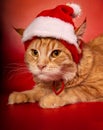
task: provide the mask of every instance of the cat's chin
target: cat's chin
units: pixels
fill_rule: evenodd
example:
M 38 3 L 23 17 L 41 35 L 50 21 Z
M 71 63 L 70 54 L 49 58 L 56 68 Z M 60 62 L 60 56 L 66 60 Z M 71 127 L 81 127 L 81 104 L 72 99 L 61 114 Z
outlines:
M 38 78 L 39 79 L 45 82 L 55 81 L 53 80 L 57 81 L 55 80 L 60 80 L 60 77 L 54 76 L 50 76 L 42 74 L 41 74 L 37 76 Z

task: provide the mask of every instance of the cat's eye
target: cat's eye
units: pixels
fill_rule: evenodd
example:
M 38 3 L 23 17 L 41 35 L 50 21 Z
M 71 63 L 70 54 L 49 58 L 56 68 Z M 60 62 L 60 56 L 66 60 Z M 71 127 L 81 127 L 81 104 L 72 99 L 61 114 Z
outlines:
M 32 54 L 33 56 L 38 57 L 38 51 L 34 49 L 31 49 Z
M 51 54 L 52 57 L 55 58 L 58 56 L 59 56 L 60 52 L 62 51 L 59 50 L 54 50 Z

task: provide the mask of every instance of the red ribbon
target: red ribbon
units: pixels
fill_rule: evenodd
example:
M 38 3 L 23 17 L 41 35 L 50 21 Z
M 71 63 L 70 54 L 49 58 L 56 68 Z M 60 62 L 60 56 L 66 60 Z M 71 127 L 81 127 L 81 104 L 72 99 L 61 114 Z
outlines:
M 62 84 L 60 89 L 58 90 L 55 89 L 55 86 L 52 87 L 53 90 L 56 95 L 59 95 L 64 89 L 64 82 L 62 80 Z

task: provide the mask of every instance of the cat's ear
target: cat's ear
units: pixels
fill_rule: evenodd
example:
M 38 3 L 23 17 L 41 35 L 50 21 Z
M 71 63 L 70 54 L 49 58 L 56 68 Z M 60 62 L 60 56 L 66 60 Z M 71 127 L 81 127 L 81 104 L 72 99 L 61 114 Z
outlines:
M 78 39 L 81 39 L 84 33 L 86 28 L 86 24 L 87 22 L 86 17 L 85 19 L 81 25 L 75 30 L 76 35 Z
M 22 36 L 25 29 L 19 28 L 17 28 L 13 27 L 16 32 L 20 35 Z

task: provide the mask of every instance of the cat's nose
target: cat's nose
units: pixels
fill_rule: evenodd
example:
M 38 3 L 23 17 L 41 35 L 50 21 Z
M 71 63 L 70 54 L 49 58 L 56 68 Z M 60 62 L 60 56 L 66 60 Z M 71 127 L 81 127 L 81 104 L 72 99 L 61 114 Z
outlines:
M 44 69 L 46 66 L 46 65 L 39 64 L 37 65 L 40 70 Z

